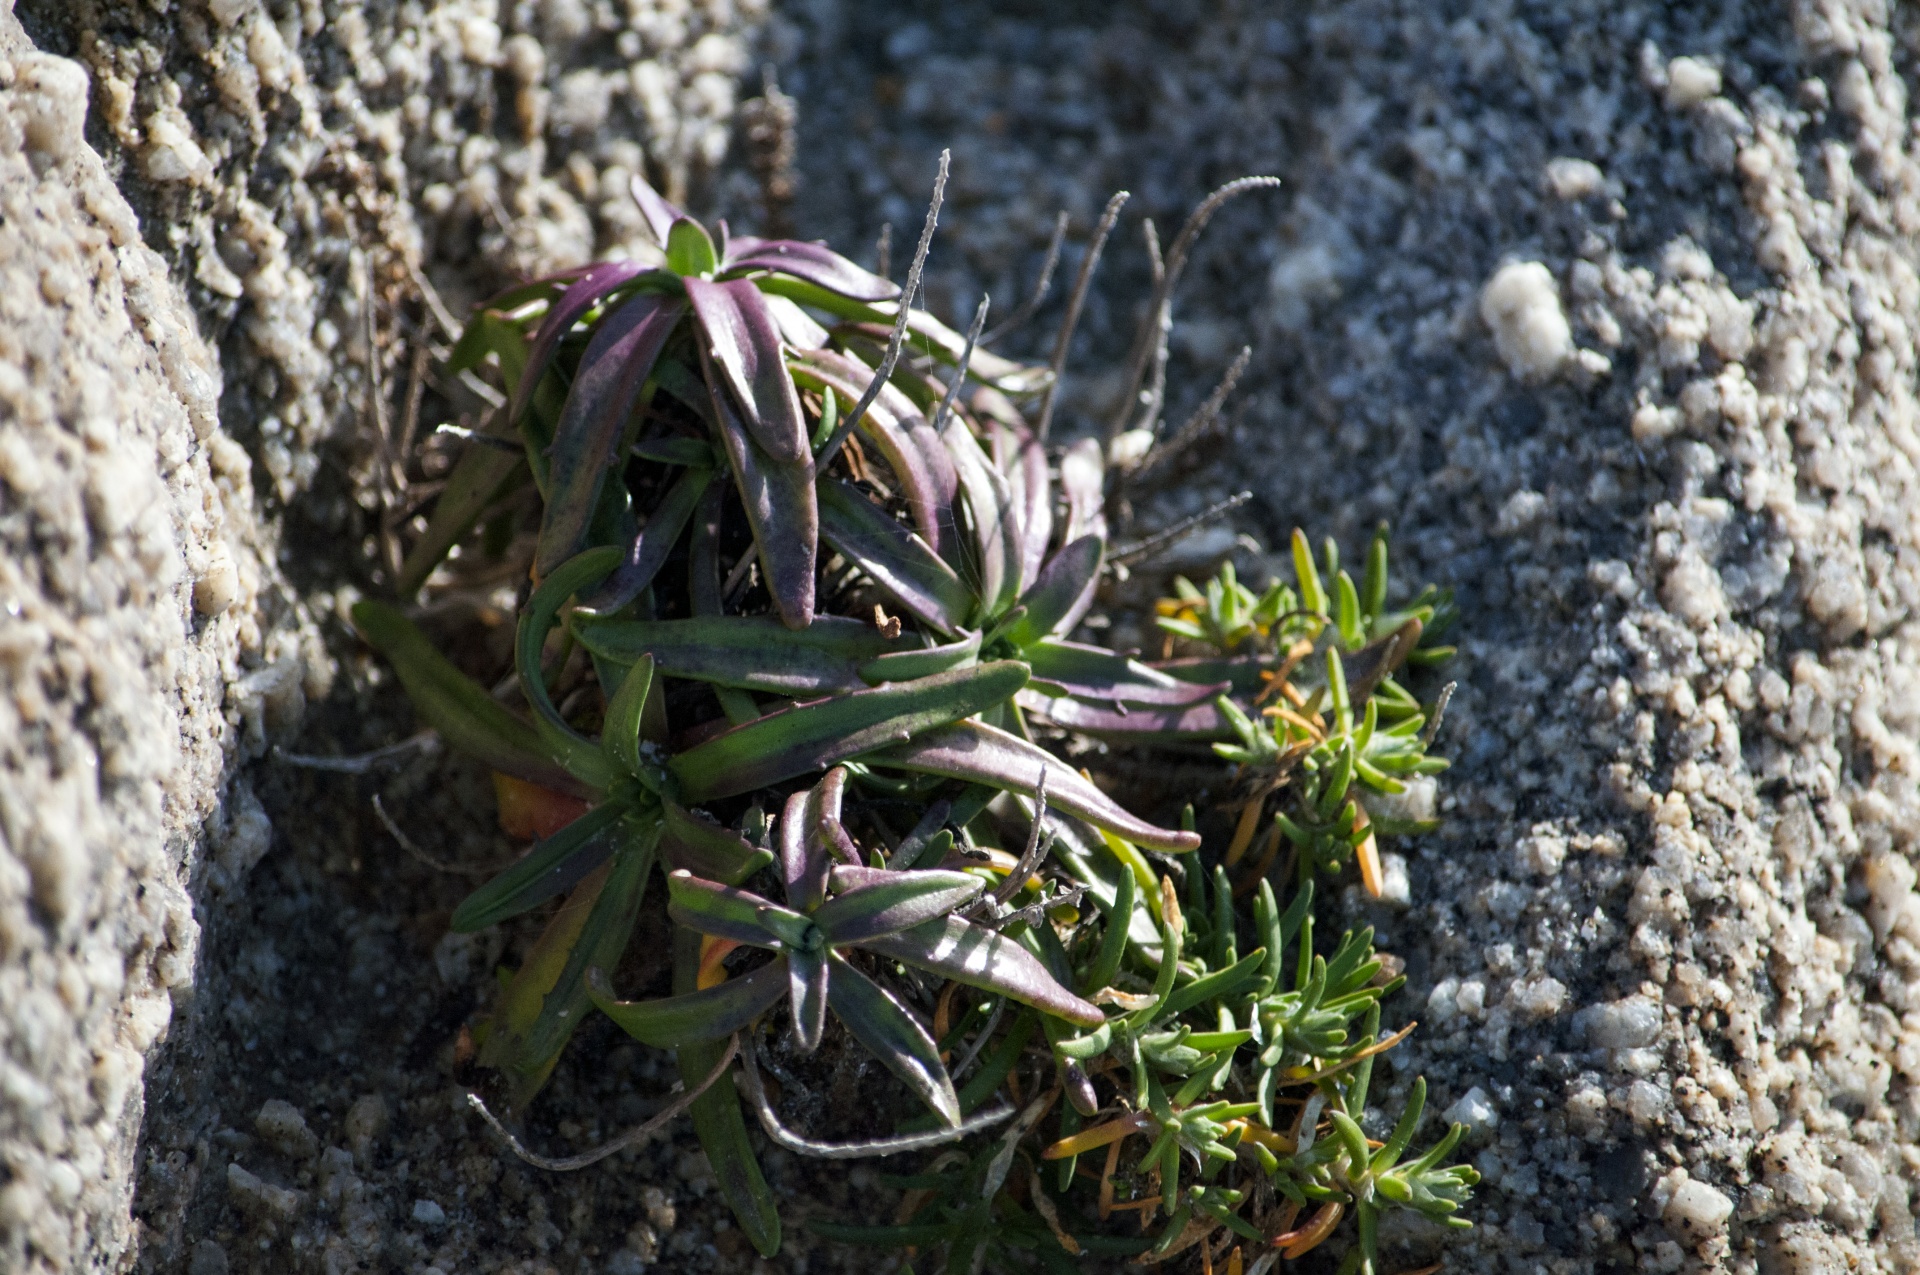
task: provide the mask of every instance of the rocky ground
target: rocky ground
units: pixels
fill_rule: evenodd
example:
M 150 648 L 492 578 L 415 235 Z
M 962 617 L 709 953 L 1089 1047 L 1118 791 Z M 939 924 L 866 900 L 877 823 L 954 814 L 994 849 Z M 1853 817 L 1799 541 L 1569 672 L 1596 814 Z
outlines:
M 638 231 L 616 192 L 638 165 L 700 205 L 872 249 L 888 223 L 898 273 L 943 146 L 955 153 L 928 304 L 960 322 L 984 289 L 1004 315 L 1032 281 L 1057 209 L 1071 213 L 1066 272 L 1110 191 L 1132 191 L 1075 349 L 1059 432 L 1106 430 L 1148 273 L 1141 215 L 1167 239 L 1206 189 L 1249 171 L 1283 177 L 1219 214 L 1178 292 L 1166 421 L 1176 427 L 1246 342 L 1255 351 L 1220 438 L 1138 503 L 1141 533 L 1244 486 L 1255 500 L 1180 553 L 1230 553 L 1256 577 L 1295 523 L 1357 550 L 1378 519 L 1393 523 L 1399 579 L 1453 584 L 1464 609 L 1438 836 L 1401 846 L 1406 897 L 1364 908 L 1412 978 L 1393 1011 L 1423 1025 L 1393 1056 L 1390 1090 L 1424 1072 L 1487 1179 L 1464 1240 L 1402 1232 L 1396 1258 L 1477 1271 L 1905 1271 L 1920 1268 L 1910 1191 L 1920 1171 L 1920 613 L 1920 430 L 1915 407 L 1920 171 L 1908 100 L 1920 44 L 1912 11 L 1870 0 L 1704 7 L 1585 3 L 1078 5 L 815 3 L 784 6 L 196 1 L 172 7 L 23 0 L 0 80 L 0 190 L 36 192 L 0 220 L 7 311 L 0 380 L 0 522 L 22 607 L 9 606 L 0 936 L 8 1084 L 0 1090 L 0 1255 L 26 1270 L 131 1259 L 162 1271 L 754 1269 L 685 1135 L 565 1179 L 515 1165 L 459 1103 L 457 1040 L 498 949 L 444 938 L 444 915 L 469 881 L 399 853 L 366 804 L 376 791 L 433 857 L 483 865 L 503 852 L 476 775 L 444 757 L 414 754 L 358 777 L 297 769 L 263 752 L 347 753 L 405 737 L 411 720 L 336 618 L 353 589 L 375 589 L 432 458 L 394 470 L 409 429 L 479 405 L 432 376 L 439 320 L 508 275 L 613 248 Z M 574 1051 L 528 1129 L 544 1150 L 587 1146 L 653 1109 L 665 1080 L 610 1032 Z M 793 1217 L 870 1208 L 870 1179 L 772 1158 Z M 767 61 L 798 108 L 791 200 L 781 200 L 778 97 L 737 118 Z M 141 713 L 183 726 L 186 770 L 114 743 L 143 735 Z M 92 402 L 55 354 L 61 323 L 119 400 Z M 774 1270 L 860 1262 L 798 1229 Z M 1043 353 L 1060 312 L 1060 288 L 1006 350 Z M 149 527 L 85 486 L 156 494 Z M 146 1078 L 146 1124 L 132 1153 L 140 1061 L 181 1006 Z

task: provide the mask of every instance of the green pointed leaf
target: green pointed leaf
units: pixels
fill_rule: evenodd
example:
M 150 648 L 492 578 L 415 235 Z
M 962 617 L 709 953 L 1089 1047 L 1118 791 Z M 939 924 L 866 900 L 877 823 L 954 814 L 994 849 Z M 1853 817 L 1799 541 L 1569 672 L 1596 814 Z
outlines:
M 859 668 L 859 677 L 870 686 L 886 682 L 910 680 L 976 664 L 981 644 L 981 636 L 977 632 L 967 634 L 953 642 L 912 650 L 900 650 L 879 656 Z
M 827 993 L 835 1014 L 873 1055 L 911 1088 L 928 1106 L 951 1126 L 959 1126 L 962 1116 L 953 1083 L 926 1028 L 885 990 L 830 950 L 825 959 L 830 972 Z
M 752 791 L 897 743 L 1005 701 L 1027 681 L 1026 666 L 1004 660 L 913 681 L 857 691 L 780 711 L 726 732 L 676 757 L 670 765 L 689 801 L 700 801 Z
M 453 749 L 474 757 L 490 768 L 548 787 L 581 796 L 592 791 L 570 776 L 537 731 L 502 705 L 445 658 L 416 626 L 395 609 L 372 599 L 355 603 L 352 614 L 356 628 L 392 665 L 422 721 L 440 734 Z
M 660 854 L 671 869 L 687 869 L 695 876 L 736 886 L 775 861 L 772 852 L 754 846 L 737 833 L 701 818 L 672 802 L 665 802 Z
M 591 652 L 625 662 L 647 652 L 665 675 L 792 697 L 862 689 L 868 684 L 861 671 L 896 651 L 905 657 L 924 654 L 909 649 L 912 638 L 888 639 L 870 624 L 843 617 L 820 616 L 806 629 L 793 630 L 768 617 L 714 617 L 650 621 L 578 619 L 574 631 Z
M 885 514 L 855 488 L 836 479 L 823 479 L 819 484 L 820 534 L 831 546 L 861 568 L 902 610 L 943 633 L 956 633 L 978 604 L 973 592 L 923 539 Z
M 621 555 L 617 547 L 602 547 L 580 554 L 551 573 L 534 592 L 523 609 L 516 635 L 516 664 L 522 691 L 535 713 L 535 725 L 548 750 L 578 778 L 601 789 L 609 787 L 618 775 L 597 743 L 579 733 L 561 717 L 548 692 L 540 663 L 546 637 L 566 600 L 602 579 L 618 565 Z
M 869 765 L 943 775 L 1034 797 L 1042 770 L 1046 770 L 1048 803 L 1142 846 L 1172 852 L 1185 852 L 1199 847 L 1198 834 L 1163 829 L 1133 816 L 1064 762 L 1025 740 L 983 723 L 962 721 L 918 735 L 908 743 L 887 748 L 862 759 Z
M 652 690 L 655 668 L 651 655 L 641 654 L 632 664 L 608 703 L 602 730 L 601 743 L 610 761 L 628 774 L 638 776 L 652 766 L 642 757 L 640 749 L 642 722 L 648 697 Z
M 659 1048 L 677 1048 L 691 1044 L 720 1040 L 750 1024 L 786 996 L 788 991 L 787 958 L 780 954 L 771 963 L 707 989 L 659 999 L 643 1001 L 618 1001 L 604 971 L 597 968 L 588 972 L 587 987 L 594 1004 L 637 1041 Z
M 840 892 L 814 909 L 811 915 L 832 944 L 863 944 L 880 936 L 908 929 L 951 912 L 978 897 L 986 885 L 981 877 L 968 873 L 934 870 L 903 872 L 872 868 L 842 867 L 833 869 L 833 880 Z
M 703 933 L 754 946 L 777 949 L 784 945 L 771 925 L 799 929 L 810 923 L 804 915 L 779 906 L 755 893 L 697 878 L 683 870 L 674 870 L 668 877 L 670 896 L 669 911 L 676 923 Z
M 622 844 L 641 844 L 658 837 L 657 820 L 650 821 L 617 802 L 609 802 L 592 808 L 551 836 L 533 844 L 524 857 L 470 894 L 454 912 L 449 928 L 458 933 L 473 933 L 525 912 L 568 889 L 605 861 Z
M 670 228 L 665 246 L 668 268 L 683 278 L 705 279 L 711 276 L 718 267 L 718 257 L 713 242 L 703 227 L 688 217 L 682 216 L 674 220 Z

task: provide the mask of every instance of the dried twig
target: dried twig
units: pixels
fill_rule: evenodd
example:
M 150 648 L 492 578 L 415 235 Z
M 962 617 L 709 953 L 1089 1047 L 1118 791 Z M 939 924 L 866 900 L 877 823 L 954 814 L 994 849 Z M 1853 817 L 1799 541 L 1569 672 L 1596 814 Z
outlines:
M 937 410 L 932 423 L 933 432 L 937 435 L 942 432 L 955 400 L 964 384 L 970 364 L 989 306 L 989 297 L 983 295 L 967 335 L 963 349 L 952 380 Z
M 697 1086 L 676 1096 L 667 1106 L 649 1120 L 591 1151 L 570 1157 L 552 1158 L 541 1156 L 529 1150 L 492 1114 L 478 1094 L 468 1092 L 467 1102 L 505 1141 L 516 1156 L 528 1164 L 553 1172 L 571 1172 L 587 1167 L 628 1148 L 642 1144 L 657 1134 L 723 1076 L 738 1052 L 738 1035 L 729 1038 L 728 1046 L 719 1062 Z
M 1217 188 L 1193 211 L 1166 255 L 1163 273 L 1158 281 L 1129 358 L 1125 391 L 1107 432 L 1111 438 L 1127 429 L 1149 361 L 1161 349 L 1170 325 L 1171 297 L 1198 236 L 1222 205 L 1233 197 L 1249 190 L 1279 186 L 1280 181 L 1276 176 L 1243 177 Z M 1141 419 L 1148 427 L 1158 415 L 1162 401 L 1158 391 L 1145 399 Z
M 824 470 L 891 376 L 901 351 L 914 298 L 920 286 L 923 269 L 942 203 L 950 165 L 950 150 L 943 150 L 927 214 L 906 283 L 897 301 L 898 308 L 894 325 L 883 361 L 854 407 L 840 423 L 815 460 L 816 469 Z
M 1036 806 L 1026 846 L 1014 869 L 990 897 L 995 905 L 1003 905 L 1018 893 L 1038 866 L 1047 850 L 1051 849 L 1054 838 L 1050 835 L 1043 838 L 1043 827 L 1047 813 L 1047 767 L 1043 764 L 1037 781 L 1035 798 Z
M 411 840 L 386 811 L 379 795 L 375 793 L 371 802 L 374 811 L 389 833 L 408 855 L 431 869 L 448 874 L 475 877 L 490 876 L 506 865 L 502 864 L 476 865 L 455 864 L 430 855 Z
M 1161 473 L 1189 448 L 1210 433 L 1226 400 L 1236 386 L 1250 361 L 1251 346 L 1243 346 L 1241 351 L 1210 395 L 1181 428 L 1165 441 L 1155 446 L 1135 469 L 1126 475 L 1127 482 L 1142 483 Z
M 1422 748 L 1430 746 L 1440 729 L 1451 699 L 1457 688 L 1457 682 L 1451 680 L 1442 687 L 1433 710 L 1433 715 L 1421 733 Z
M 1009 316 L 981 338 L 982 345 L 991 346 L 1029 321 L 1045 298 L 1060 256 L 1069 222 L 1069 214 L 1063 210 L 1057 216 L 1055 225 L 1041 269 L 1033 290 L 1026 300 Z
M 750 1103 L 769 1138 L 777 1144 L 796 1153 L 822 1159 L 876 1158 L 933 1147 L 956 1141 L 1006 1120 L 1015 1114 L 1012 1108 L 1003 1106 L 970 1117 L 957 1126 L 930 1132 L 857 1142 L 831 1143 L 806 1138 L 787 1129 L 781 1122 L 769 1102 L 759 1070 L 755 1046 L 750 1033 L 744 1041 L 742 1075 Z
M 890 278 L 892 229 L 891 221 L 883 223 L 876 244 L 876 262 L 875 273 L 883 278 Z
M 273 751 L 275 758 L 285 764 L 299 768 L 357 775 L 366 774 L 379 764 L 402 756 L 417 749 L 425 749 L 439 740 L 436 731 L 425 730 L 397 743 L 363 753 L 344 756 L 329 756 L 292 753 L 275 744 Z
M 1043 441 L 1047 438 L 1067 355 L 1093 275 L 1106 241 L 1130 193 L 1122 190 L 1110 197 L 1097 224 L 1086 255 L 1080 265 L 1056 341 L 1050 365 L 1051 377 L 1045 391 L 1035 431 L 1036 437 Z
M 1202 525 L 1244 504 L 1252 498 L 1252 491 L 1242 491 L 1178 521 L 1166 528 L 1132 545 L 1120 547 L 1108 555 L 1108 562 L 1126 565 L 1141 560 L 1177 541 Z

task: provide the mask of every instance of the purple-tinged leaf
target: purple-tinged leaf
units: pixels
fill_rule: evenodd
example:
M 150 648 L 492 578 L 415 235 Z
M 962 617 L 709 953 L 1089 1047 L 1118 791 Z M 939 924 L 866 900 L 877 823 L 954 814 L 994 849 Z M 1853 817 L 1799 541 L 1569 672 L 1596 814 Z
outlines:
M 782 877 L 788 905 L 809 914 L 825 899 L 830 862 L 824 842 L 810 833 L 818 817 L 821 794 L 817 786 L 793 793 L 788 798 L 776 829 Z
M 1089 534 L 1105 538 L 1108 532 L 1105 515 L 1104 458 L 1097 440 L 1089 438 L 1076 442 L 1065 451 L 1060 462 L 1060 483 L 1068 505 L 1068 521 L 1065 536 L 1067 543 Z
M 1262 674 L 1275 666 L 1273 658 L 1257 655 L 1224 657 L 1197 657 L 1147 662 L 1149 667 L 1180 680 L 1211 686 L 1225 683 L 1228 693 L 1237 697 L 1251 695 L 1263 689 L 1265 684 Z
M 1207 685 L 1181 681 L 1140 662 L 1103 648 L 1056 639 L 1043 639 L 1023 650 L 1037 690 L 1075 696 L 1097 703 L 1181 707 L 1210 702 L 1229 687 L 1224 683 Z
M 775 320 L 784 343 L 796 351 L 814 351 L 824 348 L 830 340 L 830 333 L 794 302 L 783 296 L 762 293 Z
M 699 877 L 735 886 L 774 861 L 773 853 L 754 846 L 738 833 L 702 818 L 672 802 L 665 802 L 663 829 L 659 852 L 669 868 L 687 870 Z
M 670 896 L 669 911 L 675 921 L 699 932 L 754 946 L 779 949 L 782 945 L 777 935 L 762 923 L 761 912 L 784 913 L 793 920 L 803 922 L 807 919 L 773 903 L 758 894 L 698 878 L 684 870 L 674 870 L 668 877 Z
M 895 651 L 875 658 L 859 667 L 859 675 L 866 683 L 872 685 L 933 675 L 977 662 L 981 639 L 980 633 L 971 632 L 952 642 L 920 649 Z
M 796 1047 L 803 1055 L 817 1049 L 823 1033 L 830 989 L 828 949 L 822 948 L 816 951 L 806 952 L 790 949 L 786 954 L 793 1030 Z
M 900 289 L 891 282 L 856 265 L 822 243 L 779 239 L 769 240 L 743 236 L 731 240 L 721 269 L 729 275 L 760 269 L 791 276 L 850 299 L 863 302 L 886 301 L 898 296 Z
M 576 622 L 575 633 L 590 652 L 625 663 L 650 653 L 662 672 L 670 676 L 792 697 L 810 697 L 862 688 L 871 683 L 862 674 L 875 661 L 920 654 L 907 636 L 888 640 L 870 623 L 824 614 L 805 630 L 790 630 L 771 617 L 709 616 L 657 621 L 585 620 Z
M 981 989 L 998 992 L 1044 1012 L 1074 1023 L 1091 1026 L 1105 1022 L 1104 1012 L 1059 984 L 1036 957 L 1015 940 L 950 914 L 905 931 L 869 940 L 862 945 L 865 949 Z
M 698 466 L 686 469 L 664 495 L 627 550 L 624 559 L 606 581 L 581 604 L 587 609 L 605 614 L 618 611 L 638 597 L 651 584 L 677 542 L 713 478 L 713 469 Z
M 808 806 L 807 834 L 810 841 L 817 843 L 825 854 L 837 857 L 844 863 L 857 864 L 861 856 L 842 824 L 842 810 L 846 785 L 850 773 L 844 766 L 835 766 L 813 788 L 818 798 Z
M 1048 559 L 1029 590 L 1019 600 L 1028 613 L 1009 630 L 1009 637 L 1022 649 L 1055 634 L 1065 636 L 1091 603 L 1104 557 L 1104 538 L 1089 534 L 1069 542 Z
M 777 462 L 791 464 L 811 460 L 809 442 L 797 395 L 787 368 L 777 323 L 760 291 L 747 279 L 716 283 L 690 277 L 683 282 L 709 353 L 735 406 L 760 447 Z
M 643 263 L 626 260 L 599 263 L 584 270 L 550 306 L 529 348 L 526 367 L 513 391 L 508 410 L 508 421 L 518 422 L 549 367 L 561 340 L 585 314 L 616 290 L 650 272 Z M 663 272 L 658 273 L 663 284 L 669 277 Z
M 806 629 L 814 619 L 815 575 L 820 522 L 811 455 L 789 465 L 777 463 L 760 448 L 732 408 L 726 393 L 711 393 L 709 404 L 754 536 L 767 588 L 784 623 L 791 629 Z M 708 365 L 710 389 L 712 384 L 711 360 L 703 354 L 702 361 Z
M 1051 485 L 1044 446 L 1021 423 L 1015 424 L 992 417 L 995 463 L 1008 475 L 1019 517 L 1022 546 L 1022 579 L 1031 583 L 1038 579 L 1051 537 L 1053 521 Z M 988 387 L 975 396 L 976 403 L 985 395 L 999 396 Z
M 622 461 L 615 453 L 634 404 L 662 349 L 686 310 L 680 298 L 641 293 L 619 305 L 599 323 L 583 355 L 554 436 L 548 492 L 535 560 L 535 576 L 542 577 L 577 552 L 583 545 L 607 472 Z
M 1020 578 L 1022 551 L 1018 514 L 1007 478 L 992 464 L 964 422 L 950 420 L 941 437 L 954 461 L 961 491 L 970 515 L 971 544 L 962 550 L 963 541 L 957 536 L 947 557 L 957 568 L 977 570 L 979 607 L 975 620 L 998 615 L 1011 606 L 1023 587 Z M 956 549 L 965 554 L 959 561 Z
M 1234 728 L 1212 700 L 1183 706 L 1132 705 L 1111 701 L 1103 704 L 1071 696 L 1052 697 L 1033 691 L 1023 691 L 1016 697 L 1019 705 L 1060 727 L 1110 739 L 1154 740 L 1168 742 L 1196 742 L 1234 739 Z
M 604 971 L 596 967 L 588 971 L 586 986 L 593 1003 L 633 1038 L 656 1048 L 675 1048 L 704 1041 L 719 1040 L 755 1021 L 788 993 L 787 957 L 782 954 L 766 965 L 707 989 L 652 1000 L 618 1001 Z
M 975 604 L 973 595 L 957 574 L 921 538 L 886 515 L 856 489 L 836 479 L 822 479 L 818 485 L 821 535 L 828 543 L 872 578 L 902 609 L 939 632 L 957 633 Z
M 1129 813 L 1079 773 L 1035 745 L 999 729 L 978 722 L 960 721 L 918 735 L 911 741 L 862 758 L 867 764 L 962 779 L 1034 797 L 1042 769 L 1046 771 L 1048 805 L 1075 815 L 1142 846 L 1172 852 L 1186 852 L 1198 847 L 1198 834 L 1159 828 Z
M 966 873 L 932 870 L 898 872 L 881 869 L 864 869 L 864 882 L 845 889 L 811 911 L 830 944 L 865 944 L 875 938 L 911 928 L 951 912 L 978 897 L 986 885 L 980 877 Z M 834 869 L 835 884 L 856 879 L 847 875 L 852 869 L 845 867 Z
M 923 415 L 904 394 L 890 384 L 884 387 L 858 423 L 858 431 L 878 447 L 898 482 L 919 534 L 938 553 L 944 553 L 954 535 L 952 503 L 959 484 L 952 458 Z M 843 412 L 852 410 L 876 372 L 854 357 L 839 352 L 824 350 L 806 354 L 796 371 L 839 396 Z
M 879 985 L 831 951 L 826 955 L 830 973 L 828 996 L 834 1012 L 862 1044 L 893 1073 L 907 1083 L 926 1104 L 949 1125 L 957 1128 L 962 1118 L 957 1095 L 933 1040 L 919 1020 Z
M 684 212 L 657 193 L 644 178 L 636 174 L 630 184 L 630 191 L 658 245 L 664 250 L 667 245 L 673 223 L 687 216 Z
M 857 691 L 775 712 L 727 731 L 675 757 L 670 764 L 687 801 L 701 801 L 748 792 L 908 740 L 921 733 L 985 710 L 1013 696 L 1028 680 L 1026 665 L 1002 660 L 914 681 Z

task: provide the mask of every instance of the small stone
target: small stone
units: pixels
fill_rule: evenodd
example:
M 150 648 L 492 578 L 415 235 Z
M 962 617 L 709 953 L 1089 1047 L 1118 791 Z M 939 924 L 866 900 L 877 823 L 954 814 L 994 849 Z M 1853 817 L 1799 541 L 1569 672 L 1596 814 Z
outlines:
M 1514 262 L 1501 267 L 1482 288 L 1479 313 L 1493 334 L 1498 353 L 1513 375 L 1525 381 L 1538 382 L 1548 379 L 1573 352 L 1570 326 L 1562 309 L 1556 284 L 1549 268 L 1538 262 Z
M 1589 1046 L 1604 1049 L 1622 1049 L 1649 1046 L 1657 1040 L 1662 1023 L 1661 1008 L 1650 1000 L 1634 997 L 1619 1001 L 1588 1006 L 1574 1016 L 1575 1030 L 1583 1033 Z
M 411 1213 L 412 1220 L 423 1225 L 436 1228 L 444 1226 L 447 1221 L 446 1213 L 440 1204 L 430 1199 L 420 1199 L 415 1201 Z
M 1474 1086 L 1447 1108 L 1443 1118 L 1451 1124 L 1458 1123 L 1466 1126 L 1469 1134 L 1484 1134 L 1496 1129 L 1500 1122 L 1499 1112 L 1488 1095 L 1480 1086 Z
M 1559 201 L 1570 202 L 1587 198 L 1601 191 L 1604 186 L 1604 176 L 1599 168 L 1588 160 L 1569 157 L 1560 157 L 1549 161 L 1545 173 L 1547 188 Z
M 1690 1178 L 1675 1188 L 1663 1214 L 1665 1223 L 1695 1243 L 1723 1234 L 1733 1208 L 1732 1201 L 1714 1186 Z
M 259 1218 L 284 1222 L 293 1220 L 300 1211 L 301 1199 L 298 1192 L 268 1183 L 237 1164 L 230 1164 L 227 1171 L 228 1188 L 236 1203 L 243 1211 Z
M 1722 86 L 1721 72 L 1710 63 L 1695 58 L 1682 56 L 1672 59 L 1667 68 L 1667 83 L 1665 102 L 1669 109 L 1678 111 L 1697 105 L 1718 94 Z
M 255 1117 L 255 1130 L 272 1146 L 283 1154 L 298 1160 L 309 1159 L 318 1154 L 319 1146 L 318 1140 L 308 1127 L 303 1114 L 291 1104 L 282 1099 L 275 1098 L 267 1101 Z

